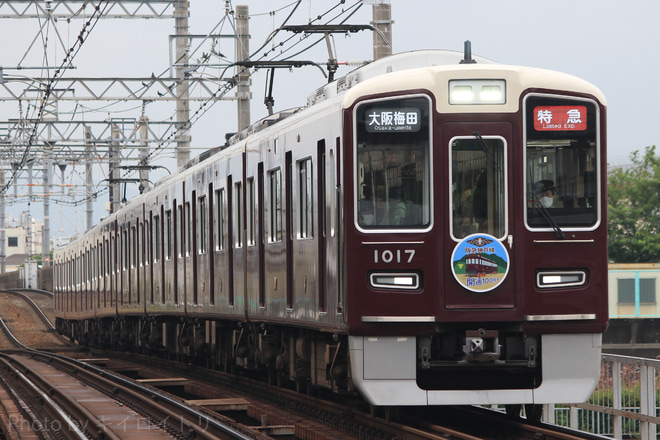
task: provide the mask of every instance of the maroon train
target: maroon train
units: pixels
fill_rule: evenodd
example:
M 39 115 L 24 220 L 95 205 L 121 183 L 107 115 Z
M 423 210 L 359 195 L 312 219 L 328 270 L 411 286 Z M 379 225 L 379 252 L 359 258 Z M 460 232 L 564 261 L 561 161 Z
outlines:
M 359 392 L 371 405 L 530 404 L 585 401 L 599 379 L 601 335 L 607 327 L 606 108 L 602 92 L 583 80 L 558 72 L 493 63 L 481 58 L 465 63 L 460 52 L 422 51 L 396 55 L 367 65 L 315 91 L 305 107 L 269 116 L 131 201 L 74 242 L 55 252 L 55 301 L 58 331 L 88 346 L 121 348 L 179 357 L 216 368 L 261 370 L 275 379 L 342 392 Z M 485 255 L 505 270 L 478 279 L 458 269 L 465 254 Z M 543 196 L 538 190 L 544 183 L 553 190 Z

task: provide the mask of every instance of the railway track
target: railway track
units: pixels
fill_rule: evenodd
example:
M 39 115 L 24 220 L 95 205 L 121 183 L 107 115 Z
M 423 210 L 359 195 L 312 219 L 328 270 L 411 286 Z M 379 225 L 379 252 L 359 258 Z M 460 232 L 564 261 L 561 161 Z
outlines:
M 25 348 L 42 349 L 52 351 L 81 351 L 79 347 L 70 342 L 57 333 L 53 325 L 54 317 L 52 298 L 47 292 L 32 290 L 1 290 L 0 295 L 0 326 L 4 328 L 0 342 L 0 349 Z
M 208 439 L 258 439 L 261 435 L 229 420 L 223 420 L 156 389 L 78 360 L 58 354 L 27 348 L 20 335 L 41 344 L 44 338 L 53 338 L 63 345 L 59 349 L 70 347 L 57 335 L 47 335 L 50 322 L 44 314 L 39 312 L 34 302 L 24 295 L 18 295 L 24 303 L 24 307 L 5 307 L 2 313 L 14 314 L 15 318 L 10 321 L 20 334 L 14 334 L 3 317 L 2 324 L 4 340 L 15 348 L 0 353 L 0 421 L 3 437 L 9 439 L 37 438 L 44 439 L 131 439 L 137 436 L 159 439 L 183 438 Z M 43 325 L 46 331 L 35 325 L 34 314 Z M 9 294 L 10 299 L 15 299 L 16 295 Z M 8 300 L 5 291 L 3 301 Z
M 462 407 L 414 407 L 388 411 L 382 409 L 373 415 L 372 410 L 364 401 L 348 396 L 339 399 L 334 395 L 322 395 L 312 396 L 289 389 L 269 385 L 260 380 L 242 376 L 235 376 L 197 366 L 156 358 L 132 354 L 111 353 L 113 361 L 107 366 L 121 370 L 130 370 L 158 378 L 178 376 L 188 378 L 182 393 L 203 400 L 219 395 L 246 399 L 246 415 L 256 420 L 268 420 L 274 424 L 290 426 L 292 432 L 306 432 L 298 438 L 329 439 L 337 438 L 371 440 L 391 439 L 424 440 L 493 440 L 509 439 L 532 440 L 549 440 L 606 439 L 604 437 L 519 418 L 512 418 L 503 413 L 487 409 L 470 406 Z
M 225 425 L 240 438 L 291 438 L 321 440 L 332 439 L 394 440 L 503 439 L 563 440 L 603 438 L 547 425 L 528 422 L 524 419 L 513 419 L 497 412 L 471 407 L 441 407 L 403 408 L 399 411 L 381 411 L 376 417 L 362 400 L 347 396 L 338 401 L 336 396 L 310 396 L 244 376 L 237 376 L 188 364 L 133 353 L 91 352 L 73 348 L 67 343 L 54 348 L 81 359 L 77 360 L 50 353 L 15 348 L 32 344 L 44 344 L 43 338 L 59 337 L 48 330 L 48 319 L 39 318 L 41 329 L 34 319 L 42 314 L 27 312 L 34 307 L 23 299 L 22 310 L 0 307 L 0 316 L 5 323 L 5 309 L 15 316 L 6 326 L 6 333 L 11 325 L 18 333 L 4 338 L 13 341 L 11 347 L 6 347 L 1 359 L 0 416 L 5 438 L 126 438 L 148 434 L 150 438 L 226 438 L 206 427 L 218 424 Z M 170 393 L 157 389 L 168 385 Z M 31 381 L 20 385 L 19 378 Z M 166 421 L 176 421 L 171 427 Z M 159 408 L 167 403 L 170 408 Z
M 30 411 L 23 412 L 23 417 L 12 425 L 43 432 L 47 438 L 69 438 L 130 439 L 147 434 L 149 438 L 244 439 L 254 439 L 254 433 L 244 433 L 239 425 L 219 421 L 177 399 L 148 387 L 78 361 L 49 353 L 27 350 L 1 356 L 3 378 L 7 392 L 11 394 L 17 407 L 30 407 Z

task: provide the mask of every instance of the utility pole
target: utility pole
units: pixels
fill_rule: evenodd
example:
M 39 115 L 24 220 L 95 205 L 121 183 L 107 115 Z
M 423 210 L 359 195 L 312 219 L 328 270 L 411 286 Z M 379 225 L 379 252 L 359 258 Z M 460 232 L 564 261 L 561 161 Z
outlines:
M 43 173 L 43 178 L 44 188 L 43 192 L 44 196 L 43 201 L 43 214 L 44 212 L 42 235 L 42 267 L 50 266 L 51 263 L 50 258 L 50 200 L 52 179 L 53 161 L 53 142 L 48 141 L 44 143 L 44 151 L 46 159 L 46 167 Z
M 119 209 L 121 200 L 119 179 L 120 149 L 120 130 L 116 123 L 112 125 L 112 138 L 109 157 L 109 193 L 110 213 L 116 213 Z
M 238 118 L 238 131 L 242 130 L 248 127 L 251 123 L 250 106 L 250 76 L 248 67 L 239 67 L 237 94 Z M 240 5 L 236 7 L 236 32 L 237 36 L 236 45 L 236 58 L 238 62 L 249 61 L 249 10 L 248 6 Z
M 139 139 L 139 159 L 138 163 L 139 169 L 139 191 L 141 195 L 144 192 L 151 186 L 149 181 L 148 158 L 149 153 L 148 134 L 148 124 L 149 122 L 147 117 L 143 115 L 140 119 L 139 124 L 139 133 L 138 131 Z
M 372 14 L 373 17 L 372 26 L 379 31 L 386 38 L 387 42 L 384 41 L 378 31 L 373 33 L 373 58 L 376 60 L 392 55 L 392 26 L 393 22 L 391 18 L 391 6 L 389 0 L 372 0 L 373 8 Z
M 92 167 L 93 163 L 92 144 L 92 135 L 91 130 L 87 129 L 85 135 L 85 192 L 87 200 L 86 201 L 86 231 L 90 230 L 93 225 L 93 203 L 94 199 L 92 196 L 94 188 L 93 187 L 93 172 Z
M 6 273 L 6 216 L 5 191 L 0 191 L 0 273 Z M 2 169 L 0 169 L 0 187 L 4 187 L 5 183 L 5 171 Z
M 177 101 L 176 102 L 176 110 L 177 130 L 179 133 L 177 140 L 176 150 L 177 166 L 179 169 L 183 168 L 190 159 L 190 108 L 188 99 L 189 97 L 189 83 L 186 77 L 190 74 L 187 70 L 189 66 L 189 47 L 190 43 L 188 19 L 189 13 L 189 2 L 186 0 L 180 0 L 175 3 L 174 13 L 175 21 L 176 40 L 175 45 L 176 67 L 175 71 L 177 83 L 176 90 Z

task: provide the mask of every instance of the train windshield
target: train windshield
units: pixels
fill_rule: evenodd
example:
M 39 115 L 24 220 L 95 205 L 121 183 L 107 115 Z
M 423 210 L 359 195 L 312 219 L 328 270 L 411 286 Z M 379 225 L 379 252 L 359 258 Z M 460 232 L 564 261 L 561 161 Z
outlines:
M 423 96 L 401 99 L 397 99 L 365 103 L 356 109 L 356 218 L 358 226 L 364 230 L 387 229 L 417 229 L 429 227 L 431 222 L 430 191 L 430 147 L 429 100 Z
M 527 224 L 532 229 L 542 229 L 553 228 L 552 223 L 561 228 L 590 228 L 595 226 L 598 220 L 597 129 L 596 106 L 590 101 L 574 100 L 535 96 L 527 99 L 526 106 L 526 176 Z
M 455 239 L 460 239 L 475 233 L 487 233 L 501 239 L 506 234 L 505 146 L 503 138 L 482 138 L 478 132 L 474 137 L 464 138 L 456 138 L 451 141 L 452 224 L 452 234 Z

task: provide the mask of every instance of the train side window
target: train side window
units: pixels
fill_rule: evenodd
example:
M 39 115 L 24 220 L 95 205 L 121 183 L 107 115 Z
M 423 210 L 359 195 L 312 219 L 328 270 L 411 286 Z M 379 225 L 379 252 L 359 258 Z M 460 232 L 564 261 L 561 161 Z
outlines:
M 234 247 L 239 248 L 243 248 L 243 202 L 242 204 L 243 197 L 242 190 L 242 186 L 241 182 L 236 182 L 234 188 L 234 202 L 235 200 L 234 213 L 235 218 L 234 225 Z
M 185 237 L 185 230 L 186 228 L 184 218 L 184 205 L 177 205 L 177 219 L 179 222 L 180 227 L 176 230 L 177 238 L 177 242 L 179 243 L 178 250 L 178 258 L 184 257 L 186 251 L 183 244 L 183 240 Z
M 121 267 L 122 271 L 126 271 L 128 267 L 129 250 L 128 245 L 128 228 L 121 231 L 121 245 L 122 249 L 121 256 L 122 260 Z
M 182 233 L 182 239 L 186 238 L 185 239 L 186 255 L 189 256 L 192 254 L 192 220 L 191 203 L 186 201 L 185 208 L 185 222 L 182 217 L 182 227 L 185 231 L 185 233 Z
M 198 238 L 199 254 L 207 254 L 208 239 L 207 214 L 208 216 L 207 207 L 207 201 L 205 195 L 198 198 L 198 203 L 197 230 Z
M 215 225 L 215 231 L 216 237 L 215 241 L 216 247 L 216 251 L 220 251 L 225 250 L 225 237 L 224 233 L 225 227 L 224 228 L 225 218 L 225 198 L 224 189 L 219 189 L 215 191 L 215 220 L 214 218 Z
M 85 255 L 86 263 L 86 275 L 88 287 L 89 290 L 91 288 L 91 284 L 93 280 L 93 251 L 91 245 L 90 246 L 86 251 Z
M 157 215 L 153 217 L 153 229 L 154 233 L 153 242 L 155 251 L 154 254 L 154 262 L 157 263 L 161 261 L 161 224 L 160 217 L 161 216 Z
M 506 233 L 506 169 L 505 144 L 503 138 L 478 138 L 471 136 L 463 138 L 454 138 L 451 142 L 451 175 L 452 207 L 451 211 L 452 219 L 452 235 L 454 239 L 459 240 L 474 233 L 486 233 L 502 239 Z
M 110 247 L 109 240 L 105 238 L 104 242 L 105 258 L 105 275 L 106 277 L 110 275 Z
M 143 267 L 145 263 L 145 245 L 146 247 L 145 238 L 145 222 L 140 222 L 139 224 L 137 241 L 140 243 L 138 243 L 139 253 L 138 252 L 139 257 L 138 266 Z
M 283 227 L 282 222 L 282 191 L 281 170 L 278 168 L 269 172 L 269 178 L 268 176 L 270 190 L 269 194 L 270 206 L 269 242 L 281 242 L 282 240 Z
M 144 244 L 142 250 L 142 258 L 145 266 L 148 266 L 150 263 L 151 237 L 150 228 L 150 224 L 149 220 L 145 220 L 144 223 L 142 232 L 143 234 L 143 242 Z
M 299 208 L 299 238 L 313 238 L 313 186 L 312 159 L 305 159 L 298 162 L 299 196 L 298 204 Z
M 89 286 L 90 276 L 90 265 L 89 250 L 85 250 L 85 252 L 82 257 L 83 270 L 82 272 L 83 278 L 83 282 L 85 286 L 85 290 L 87 290 Z
M 138 242 L 137 227 L 132 225 L 131 230 L 131 246 L 132 256 L 131 254 L 130 268 L 134 268 L 138 266 L 138 262 L 137 258 L 138 252 Z
M 431 225 L 431 173 L 430 100 L 426 97 L 419 96 L 366 102 L 357 107 L 355 121 L 355 150 L 356 161 L 355 166 L 356 192 L 355 219 L 358 227 L 366 231 L 381 229 L 428 229 Z
M 599 155 L 599 124 L 598 109 L 594 101 L 552 96 L 530 95 L 525 100 L 525 178 L 526 222 L 529 229 L 549 230 L 554 228 L 553 222 L 561 228 L 595 228 L 599 220 Z
M 246 206 L 246 219 L 247 223 L 246 226 L 247 238 L 246 236 L 248 246 L 254 246 L 256 243 L 256 218 L 255 214 L 256 210 L 255 187 L 255 181 L 254 177 L 247 178 Z
M 172 210 L 167 210 L 165 214 L 165 235 L 164 239 L 165 241 L 165 260 L 171 260 L 173 256 L 173 231 Z

